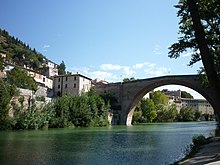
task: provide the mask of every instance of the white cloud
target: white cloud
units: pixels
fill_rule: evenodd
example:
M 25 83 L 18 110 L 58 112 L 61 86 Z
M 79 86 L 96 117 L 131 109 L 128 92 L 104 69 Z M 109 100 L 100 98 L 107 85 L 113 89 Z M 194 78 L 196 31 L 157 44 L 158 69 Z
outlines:
M 131 68 L 132 67 L 123 67 L 123 71 L 125 72 L 126 76 L 127 76 L 131 75 L 135 73 Z
M 169 68 L 162 67 L 158 68 L 152 68 L 146 69 L 143 71 L 147 74 L 155 76 L 160 76 L 169 74 L 171 69 Z
M 75 73 L 78 73 L 76 72 L 88 75 L 90 70 L 90 68 L 86 67 L 74 67 L 72 68 L 67 68 L 68 71 Z
M 131 67 L 127 66 L 116 65 L 110 64 L 103 64 L 100 66 L 101 70 L 108 71 L 108 70 L 112 71 L 116 70 L 114 71 L 121 71 L 119 70 L 123 71 L 126 76 L 127 76 L 131 75 L 135 73 L 132 69 Z
M 118 70 L 122 69 L 122 66 L 118 65 L 107 64 L 103 64 L 99 67 L 103 70 Z
M 50 45 L 44 45 L 43 44 L 42 51 L 46 52 L 49 47 L 50 49 Z
M 51 46 L 49 45 L 44 45 L 43 48 L 49 48 Z
M 90 75 L 93 79 L 99 78 L 97 79 L 105 80 L 109 82 L 112 82 L 119 79 L 118 78 L 117 76 L 112 74 L 113 73 L 108 72 L 98 71 L 93 71 L 95 72 L 91 72 Z
M 136 69 L 140 69 L 146 66 L 149 67 L 153 67 L 156 65 L 154 63 L 150 63 L 146 62 L 144 63 L 140 63 L 133 65 L 132 69 L 133 68 Z
M 142 63 L 138 64 L 135 64 L 133 67 L 133 68 L 138 69 L 140 69 L 144 67 L 144 64 Z
M 161 46 L 159 45 L 155 45 L 155 47 L 153 51 L 154 54 L 159 55 L 163 54 L 163 52 L 161 50 Z

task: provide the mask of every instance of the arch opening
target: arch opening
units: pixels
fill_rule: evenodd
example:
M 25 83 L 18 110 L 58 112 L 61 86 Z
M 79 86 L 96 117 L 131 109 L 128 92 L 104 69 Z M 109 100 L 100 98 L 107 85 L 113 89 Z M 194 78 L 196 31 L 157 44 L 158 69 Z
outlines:
M 179 113 L 181 108 L 185 106 L 189 106 L 193 108 L 196 111 L 200 112 L 201 114 L 200 120 L 213 120 L 214 118 L 214 110 L 212 106 L 212 100 L 207 93 L 200 88 L 192 85 L 193 84 L 187 85 L 184 83 L 180 82 L 178 83 L 161 83 L 153 84 L 146 86 L 139 91 L 137 93 L 133 98 L 133 100 L 129 106 L 129 107 L 127 115 L 126 125 L 131 125 L 135 116 L 134 115 L 136 112 L 138 104 L 140 104 L 140 100 L 143 98 L 149 98 L 149 93 L 152 91 L 160 91 L 164 90 L 168 92 L 176 91 L 180 90 L 182 92 L 186 92 L 192 95 L 194 99 L 184 98 L 179 98 L 180 103 L 179 103 L 177 111 Z M 172 104 L 172 99 L 171 101 L 169 97 L 169 104 Z M 174 99 L 173 101 L 178 98 L 173 98 Z

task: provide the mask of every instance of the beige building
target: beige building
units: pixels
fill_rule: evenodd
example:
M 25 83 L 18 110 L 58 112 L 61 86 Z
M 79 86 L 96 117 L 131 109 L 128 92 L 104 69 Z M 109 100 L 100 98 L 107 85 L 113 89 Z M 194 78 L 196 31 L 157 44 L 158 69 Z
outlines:
M 203 114 L 208 114 L 213 115 L 214 113 L 214 111 L 212 107 L 208 101 L 204 99 L 199 99 L 185 98 L 181 98 L 181 90 L 174 91 L 170 91 L 166 89 L 165 89 L 161 91 L 169 97 L 169 104 L 175 104 L 178 112 L 179 114 L 180 109 L 183 107 L 189 106 L 193 108 L 195 110 L 197 110 Z
M 35 81 L 39 84 L 41 84 L 41 85 L 46 87 L 52 89 L 53 81 L 52 79 L 47 77 L 48 76 L 43 75 L 40 73 L 27 68 L 19 67 L 21 66 L 16 66 L 11 64 L 7 64 L 4 69 L 3 72 L 3 77 L 6 77 L 7 73 L 8 72 L 12 70 L 13 68 L 18 67 L 21 69 L 26 70 L 29 76 L 33 77 Z
M 82 94 L 83 92 L 87 92 L 91 89 L 92 85 L 91 80 L 93 80 L 89 78 L 80 74 L 68 74 L 66 75 L 62 75 L 54 76 L 53 83 L 54 96 L 62 96 L 66 94 L 69 94 L 73 96 L 78 96 Z
M 189 106 L 196 110 L 197 110 L 203 114 L 208 114 L 213 115 L 214 113 L 214 111 L 212 107 L 208 101 L 204 99 L 193 99 L 185 98 L 181 98 L 182 103 L 182 107 L 187 106 Z

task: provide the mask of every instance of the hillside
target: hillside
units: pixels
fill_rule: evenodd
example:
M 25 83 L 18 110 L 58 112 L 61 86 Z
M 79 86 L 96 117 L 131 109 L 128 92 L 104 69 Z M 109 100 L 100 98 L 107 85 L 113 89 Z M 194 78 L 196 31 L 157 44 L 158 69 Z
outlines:
M 29 45 L 12 36 L 5 30 L 0 29 L 0 51 L 6 52 L 7 55 L 6 60 L 7 62 L 12 63 L 16 65 L 22 66 L 26 66 L 36 71 L 39 71 L 40 67 L 44 63 L 44 59 L 47 59 L 42 54 L 37 52 L 35 49 L 31 49 Z

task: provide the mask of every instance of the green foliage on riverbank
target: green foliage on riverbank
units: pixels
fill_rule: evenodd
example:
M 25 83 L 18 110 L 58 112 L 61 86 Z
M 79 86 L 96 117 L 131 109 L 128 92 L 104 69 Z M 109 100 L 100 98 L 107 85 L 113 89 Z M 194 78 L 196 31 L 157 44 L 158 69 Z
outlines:
M 20 106 L 16 104 L 12 106 L 14 113 L 14 117 L 9 117 L 8 113 L 10 109 L 6 109 L 4 114 L 5 116 L 0 125 L 0 129 L 16 129 L 14 130 L 20 129 L 24 130 L 25 129 L 38 129 L 46 127 L 47 128 L 54 128 L 75 127 L 73 126 L 80 127 L 93 127 L 108 126 L 108 111 L 110 107 L 108 103 L 107 103 L 99 96 L 93 91 L 83 94 L 80 96 L 71 96 L 67 95 L 55 99 L 51 102 L 42 107 L 37 107 L 33 101 L 31 106 L 26 110 L 23 109 L 22 103 L 22 99 L 20 99 Z
M 13 96 L 18 95 L 18 92 L 15 86 L 4 82 L 3 80 L 0 80 L 0 129 L 4 129 L 6 127 L 6 128 L 9 126 L 7 126 L 10 122 L 9 119 L 8 114 L 10 107 L 9 105 L 11 100 Z
M 135 111 L 133 117 L 133 123 L 142 123 L 161 122 L 170 122 L 179 121 L 183 122 L 188 121 L 196 121 L 201 117 L 201 113 L 195 110 L 191 107 L 183 107 L 181 108 L 179 114 L 177 111 L 176 105 L 174 104 L 169 105 L 169 98 L 163 93 L 159 91 L 155 92 L 151 94 L 151 99 L 149 98 L 143 98 L 140 102 Z

